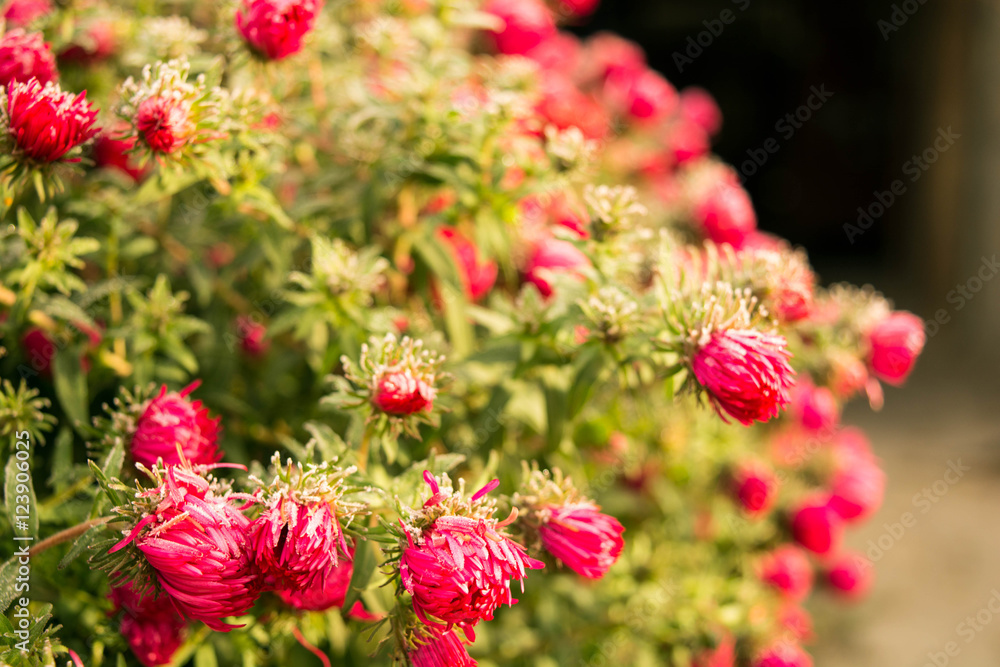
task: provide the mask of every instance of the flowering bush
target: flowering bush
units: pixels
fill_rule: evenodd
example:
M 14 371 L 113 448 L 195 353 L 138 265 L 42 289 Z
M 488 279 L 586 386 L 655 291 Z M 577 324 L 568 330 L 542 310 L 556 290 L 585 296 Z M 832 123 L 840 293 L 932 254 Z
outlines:
M 858 393 L 881 405 L 881 384 L 905 381 L 925 343 L 921 322 L 870 289 L 820 285 L 803 252 L 757 229 L 757 215 L 735 172 L 709 153 L 722 113 L 706 90 L 678 90 L 647 66 L 641 48 L 604 33 L 582 41 L 558 28 L 592 13 L 595 2 L 241 0 L 228 3 L 171 2 L 174 16 L 151 13 L 158 3 L 6 1 L 0 31 L 0 371 L 0 449 L 5 455 L 5 559 L 0 574 L 0 663 L 15 665 L 370 665 L 666 665 L 707 667 L 807 665 L 811 623 L 803 606 L 814 587 L 854 600 L 872 585 L 871 564 L 840 546 L 843 532 L 878 509 L 886 480 L 863 434 L 839 425 L 842 406 Z

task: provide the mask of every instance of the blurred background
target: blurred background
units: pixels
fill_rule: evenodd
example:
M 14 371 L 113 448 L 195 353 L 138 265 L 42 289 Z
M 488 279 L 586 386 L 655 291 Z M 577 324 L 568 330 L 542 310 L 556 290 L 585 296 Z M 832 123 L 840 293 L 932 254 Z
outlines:
M 851 542 L 877 563 L 878 582 L 869 599 L 845 613 L 816 608 L 820 644 L 813 647 L 817 667 L 997 667 L 1000 656 L 1000 279 L 1000 184 L 1000 2 L 981 0 L 844 0 L 834 3 L 794 0 L 606 0 L 591 20 L 576 30 L 581 35 L 610 29 L 642 44 L 651 63 L 679 88 L 700 85 L 716 96 L 726 120 L 715 150 L 742 174 L 756 206 L 761 227 L 807 249 L 824 282 L 870 283 L 929 323 L 927 348 L 905 391 L 887 390 L 885 409 L 874 414 L 864 405 L 852 405 L 844 421 L 866 427 L 890 477 L 884 508 Z M 898 524 L 907 512 L 915 517 L 909 529 Z

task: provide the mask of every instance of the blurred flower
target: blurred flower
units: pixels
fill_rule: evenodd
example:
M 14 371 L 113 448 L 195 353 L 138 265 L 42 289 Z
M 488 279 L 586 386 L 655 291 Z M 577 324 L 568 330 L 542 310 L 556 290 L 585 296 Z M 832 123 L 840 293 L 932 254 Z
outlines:
M 250 357 L 257 358 L 266 354 L 270 346 L 270 341 L 266 338 L 267 330 L 265 325 L 257 321 L 250 315 L 240 315 L 236 321 L 236 326 L 241 350 Z
M 854 552 L 843 552 L 825 567 L 825 579 L 831 589 L 846 599 L 855 600 L 865 596 L 870 589 L 873 582 L 874 567 L 862 554 Z
M 97 136 L 92 149 L 92 158 L 97 166 L 101 168 L 114 168 L 129 176 L 135 181 L 142 180 L 147 170 L 138 164 L 134 157 L 130 152 L 135 145 L 135 139 L 118 140 L 106 132 L 102 132 Z
M 667 157 L 670 166 L 683 164 L 707 155 L 710 151 L 710 144 L 708 135 L 702 127 L 691 121 L 681 118 L 671 124 L 666 136 L 666 142 L 669 152 Z
M 750 515 L 757 516 L 764 514 L 771 508 L 777 495 L 778 481 L 773 472 L 768 467 L 761 463 L 753 461 L 746 461 L 738 464 L 732 474 L 732 482 L 731 491 L 737 503 Z
M 898 386 L 905 382 L 924 346 L 926 339 L 922 320 L 910 312 L 894 312 L 877 324 L 868 334 L 869 364 L 875 375 L 880 379 L 894 386 Z
M 109 596 L 117 609 L 122 612 L 120 630 L 136 658 L 147 667 L 156 667 L 169 664 L 174 654 L 183 642 L 187 624 L 170 603 L 166 596 L 157 597 L 152 592 L 140 597 L 129 583 L 123 586 L 113 587 Z
M 864 362 L 849 353 L 835 352 L 829 356 L 830 370 L 830 387 L 838 398 L 847 399 L 864 389 L 868 381 L 868 372 Z
M 57 84 L 48 83 L 43 87 L 36 79 L 26 83 L 22 82 L 13 83 L 8 86 L 6 98 L 0 93 L 0 129 L 5 127 L 13 146 L 13 154 L 19 159 L 29 163 L 46 164 L 62 160 L 76 162 L 80 158 L 66 158 L 68 153 L 94 136 L 99 129 L 94 124 L 98 111 L 87 102 L 84 93 L 77 95 L 62 92 Z
M 688 87 L 680 92 L 679 100 L 681 117 L 696 125 L 709 135 L 715 135 L 722 126 L 722 114 L 713 96 L 705 90 L 697 87 Z
M 805 552 L 801 549 L 793 545 L 783 545 L 763 556 L 757 568 L 759 578 L 776 589 L 786 598 L 793 601 L 802 601 L 808 596 L 813 584 L 813 569 Z
M 113 553 L 133 542 L 154 572 L 158 582 L 179 614 L 200 621 L 217 631 L 227 632 L 235 627 L 224 622 L 224 617 L 242 614 L 252 607 L 260 592 L 260 581 L 256 574 L 247 540 L 251 522 L 225 498 L 214 494 L 210 482 L 187 467 L 167 466 L 163 480 L 158 487 L 142 493 L 137 498 L 153 498 L 157 503 L 155 511 L 138 522 L 127 537 L 112 548 Z
M 829 498 L 814 498 L 803 501 L 791 511 L 791 528 L 792 534 L 797 543 L 816 554 L 825 555 L 837 549 L 840 543 L 843 529 L 841 519 L 835 510 L 829 505 Z
M 139 135 L 143 141 L 154 153 L 173 153 L 187 143 L 193 130 L 188 105 L 182 100 L 164 97 L 151 97 L 142 101 L 138 106 L 135 122 Z
M 260 57 L 270 60 L 282 59 L 298 52 L 301 48 L 304 37 L 313 29 L 316 18 L 323 6 L 323 0 L 242 0 L 242 4 L 235 17 L 237 27 L 250 48 Z
M 695 220 L 710 240 L 718 244 L 727 243 L 738 249 L 742 246 L 746 237 L 756 229 L 757 221 L 751 200 L 734 175 L 727 172 L 719 172 L 719 176 L 696 195 L 693 208 Z
M 445 244 L 449 248 L 459 270 L 459 275 L 467 298 L 475 303 L 485 297 L 492 288 L 496 280 L 498 268 L 495 262 L 481 259 L 478 247 L 471 241 L 451 227 L 439 227 L 436 234 Z
M 599 32 L 588 39 L 585 45 L 585 56 L 588 78 L 593 78 L 602 84 L 609 76 L 626 75 L 635 76 L 647 69 L 645 54 L 639 45 L 618 35 L 607 32 Z
M 215 463 L 223 457 L 217 445 L 220 428 L 219 417 L 211 418 L 207 408 L 203 407 L 201 401 L 191 401 L 186 397 L 200 385 L 200 381 L 195 381 L 180 392 L 168 392 L 166 385 L 162 386 L 158 395 L 148 403 L 136 423 L 136 428 L 129 444 L 129 452 L 133 460 L 148 467 L 154 465 L 161 458 L 166 465 L 182 463 L 181 456 L 192 465 Z M 178 444 L 181 451 L 178 455 Z
M 716 647 L 712 649 L 706 649 L 695 655 L 693 662 L 693 667 L 734 667 L 736 664 L 736 644 L 735 639 L 731 634 L 727 632 Z
M 644 69 L 638 72 L 622 70 L 610 74 L 605 83 L 605 93 L 612 105 L 622 113 L 637 121 L 654 121 L 662 119 L 676 110 L 678 103 L 677 91 L 662 75 L 651 69 Z
M 798 646 L 786 641 L 780 641 L 760 651 L 752 661 L 751 667 L 813 667 L 812 658 Z
M 58 72 L 56 62 L 48 44 L 44 42 L 42 33 L 26 33 L 23 29 L 17 28 L 0 35 L 0 87 L 6 88 L 15 81 L 26 83 L 32 79 L 37 79 L 39 83 L 44 84 L 58 79 Z
M 454 631 L 447 630 L 442 632 L 431 631 L 423 633 L 415 641 L 415 646 L 411 648 L 407 655 L 413 667 L 475 667 L 478 663 L 470 657 L 463 643 Z
M 551 297 L 554 291 L 554 285 L 550 282 L 552 274 L 566 274 L 578 278 L 583 278 L 579 270 L 590 265 L 590 259 L 576 246 L 568 241 L 548 236 L 535 244 L 529 257 L 526 268 L 525 277 L 528 282 L 534 285 L 545 299 Z
M 879 509 L 883 500 L 885 484 L 885 475 L 875 460 L 869 457 L 851 456 L 845 457 L 841 456 L 837 463 L 837 471 L 834 476 L 831 485 L 830 507 L 843 519 L 848 522 L 863 520 Z
M 810 642 L 814 637 L 812 620 L 808 612 L 797 604 L 790 602 L 782 607 L 778 615 L 778 620 L 781 626 L 787 630 L 800 642 Z
M 46 332 L 39 328 L 34 327 L 25 332 L 21 340 L 24 350 L 32 369 L 38 372 L 43 377 L 50 378 L 52 374 L 51 364 L 56 352 L 55 344 Z
M 91 23 L 78 39 L 62 50 L 59 54 L 60 60 L 87 66 L 92 65 L 107 59 L 113 55 L 118 46 L 115 25 L 111 21 L 104 20 Z
M 793 383 L 794 373 L 788 363 L 789 355 L 784 337 L 751 329 L 731 329 L 712 332 L 705 344 L 698 347 L 691 362 L 692 372 L 701 386 L 705 388 L 714 407 L 721 417 L 725 413 L 747 426 L 756 421 L 764 422 L 775 416 L 789 401 L 788 392 Z
M 428 411 L 432 408 L 436 392 L 434 387 L 407 370 L 396 372 L 391 372 L 380 377 L 372 397 L 373 404 L 383 412 L 395 415 L 407 415 L 419 412 Z
M 499 53 L 524 55 L 556 33 L 556 26 L 550 11 L 541 0 L 488 0 L 482 10 L 503 21 L 503 27 L 496 31 L 492 30 L 488 33 Z
M 838 425 L 840 418 L 840 406 L 830 390 L 824 387 L 817 387 L 807 378 L 803 377 L 791 392 L 791 404 L 789 410 L 806 430 L 812 432 L 829 432 Z
M 23 27 L 28 25 L 37 19 L 47 15 L 53 8 L 51 0 L 9 0 L 4 6 L 0 16 L 7 21 L 8 24 L 15 27 Z
M 542 508 L 539 512 L 542 521 L 539 532 L 543 547 L 560 561 L 579 575 L 593 579 L 602 578 L 617 560 L 624 546 L 622 535 L 624 528 L 617 519 L 599 511 L 600 507 L 590 502 L 579 502 L 560 506 L 550 505 Z
M 567 13 L 572 17 L 579 18 L 587 16 L 593 13 L 599 4 L 601 0 L 556 0 L 558 7 L 563 11 Z

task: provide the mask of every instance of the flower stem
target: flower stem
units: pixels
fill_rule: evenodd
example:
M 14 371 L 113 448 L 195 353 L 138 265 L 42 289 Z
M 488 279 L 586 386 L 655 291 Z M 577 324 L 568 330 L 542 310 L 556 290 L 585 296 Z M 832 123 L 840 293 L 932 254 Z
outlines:
M 106 523 L 114 519 L 116 517 L 110 516 L 92 519 L 61 531 L 43 540 L 30 549 L 28 552 L 29 557 L 34 556 L 54 546 L 71 540 L 83 534 L 92 527 Z

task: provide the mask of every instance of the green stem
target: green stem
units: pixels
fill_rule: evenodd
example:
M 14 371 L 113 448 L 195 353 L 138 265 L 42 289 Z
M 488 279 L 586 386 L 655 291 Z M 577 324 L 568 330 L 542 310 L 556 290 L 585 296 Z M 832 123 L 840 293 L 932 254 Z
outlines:
M 92 527 L 106 523 L 114 519 L 116 517 L 109 516 L 90 520 L 66 529 L 41 541 L 28 551 L 29 558 L 38 554 L 52 547 L 76 538 L 83 534 Z

